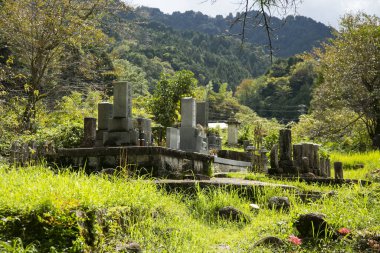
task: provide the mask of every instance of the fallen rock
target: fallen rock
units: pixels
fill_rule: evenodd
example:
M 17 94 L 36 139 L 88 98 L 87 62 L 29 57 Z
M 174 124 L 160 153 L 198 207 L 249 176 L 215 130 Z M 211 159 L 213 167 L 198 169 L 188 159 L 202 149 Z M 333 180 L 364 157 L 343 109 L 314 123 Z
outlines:
M 258 241 L 254 244 L 254 247 L 263 246 L 277 246 L 277 247 L 285 245 L 284 241 L 277 237 L 272 236 L 268 236 L 268 237 L 263 238 Z
M 290 202 L 288 198 L 286 197 L 279 197 L 275 196 L 271 198 L 270 198 L 268 202 L 268 205 L 269 209 L 281 210 L 281 209 L 285 211 L 289 210 L 290 206 Z
M 299 216 L 299 217 L 295 222 L 296 229 L 297 229 L 301 238 L 321 238 L 330 237 L 337 238 L 337 237 L 336 233 L 332 230 L 327 222 L 326 223 L 325 217 L 327 217 L 323 214 L 317 213 L 307 213 L 309 214 L 304 214 Z
M 218 214 L 221 218 L 234 221 L 243 221 L 245 222 L 249 220 L 248 218 L 243 212 L 232 206 L 225 206 L 227 207 L 223 207 L 218 210 Z

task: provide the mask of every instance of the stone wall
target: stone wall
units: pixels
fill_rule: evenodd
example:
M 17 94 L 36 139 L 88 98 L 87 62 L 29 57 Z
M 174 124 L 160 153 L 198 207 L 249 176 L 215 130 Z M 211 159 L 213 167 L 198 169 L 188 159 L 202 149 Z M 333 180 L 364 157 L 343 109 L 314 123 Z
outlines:
M 155 177 L 169 177 L 178 174 L 197 174 L 210 175 L 213 157 L 202 154 L 169 149 L 161 147 L 132 147 L 105 147 L 89 148 L 67 149 L 59 149 L 56 155 L 52 158 L 58 166 L 71 166 L 74 168 L 85 168 L 86 172 L 90 173 L 99 171 L 110 168 L 123 168 L 127 167 L 131 170 L 137 170 L 144 174 L 150 174 Z

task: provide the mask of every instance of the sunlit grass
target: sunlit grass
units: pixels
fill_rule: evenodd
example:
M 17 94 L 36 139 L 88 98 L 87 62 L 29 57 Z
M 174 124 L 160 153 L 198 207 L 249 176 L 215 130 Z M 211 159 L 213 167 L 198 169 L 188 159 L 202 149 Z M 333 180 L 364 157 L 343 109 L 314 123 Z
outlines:
M 334 190 L 336 194 L 331 197 L 325 197 L 315 202 L 304 202 L 292 191 L 272 187 L 256 189 L 251 199 L 242 196 L 236 191 L 229 191 L 225 189 L 199 190 L 191 195 L 181 192 L 170 194 L 158 189 L 152 181 L 117 177 L 110 177 L 65 171 L 55 172 L 42 166 L 13 169 L 3 166 L 0 170 L 0 217 L 4 229 L 7 225 L 7 220 L 20 219 L 26 215 L 40 212 L 43 217 L 47 217 L 56 224 L 70 220 L 75 210 L 92 211 L 102 214 L 102 220 L 108 224 L 108 233 L 102 230 L 99 221 L 95 222 L 94 230 L 98 233 L 97 243 L 90 250 L 98 252 L 114 252 L 117 245 L 130 241 L 138 242 L 145 252 L 222 252 L 226 246 L 232 252 L 273 252 L 269 247 L 253 247 L 254 243 L 266 236 L 276 236 L 286 241 L 290 234 L 298 235 L 293 225 L 296 218 L 301 214 L 312 212 L 320 212 L 326 214 L 328 222 L 336 229 L 346 227 L 354 231 L 366 230 L 380 232 L 380 217 L 378 183 L 365 187 L 357 185 L 346 185 L 341 187 L 310 185 L 300 182 L 291 182 L 265 178 L 263 174 L 251 174 L 254 179 L 276 183 L 291 184 L 302 190 L 308 190 L 328 192 Z M 342 243 L 338 241 L 328 241 L 320 245 L 306 245 L 296 248 L 288 244 L 279 252 L 322 252 L 356 252 L 354 243 Z M 240 222 L 227 221 L 217 216 L 217 211 L 223 206 L 233 206 L 243 212 L 248 219 Z M 289 212 L 271 210 L 268 206 L 268 199 L 273 196 L 284 196 L 290 198 L 291 206 Z M 34 241 L 15 241 L 15 247 L 41 250 L 38 243 L 32 248 Z M 259 212 L 252 212 L 249 207 L 250 202 L 260 205 Z M 0 229 L 0 241 L 12 240 Z M 244 174 L 232 174 L 243 178 Z M 50 240 L 59 240 L 58 236 Z M 78 241 L 83 245 L 83 239 Z

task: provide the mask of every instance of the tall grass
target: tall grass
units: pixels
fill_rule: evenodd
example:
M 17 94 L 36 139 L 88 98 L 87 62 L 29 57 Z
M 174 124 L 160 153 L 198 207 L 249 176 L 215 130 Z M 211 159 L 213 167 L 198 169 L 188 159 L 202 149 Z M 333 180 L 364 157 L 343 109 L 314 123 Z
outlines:
M 312 212 L 321 212 L 326 214 L 328 223 L 335 229 L 346 227 L 357 233 L 364 231 L 380 232 L 380 213 L 379 206 L 380 198 L 377 183 L 365 188 L 357 185 L 338 187 L 308 185 L 296 181 L 297 187 L 313 190 L 336 191 L 335 196 L 325 197 L 315 202 L 304 202 L 292 191 L 272 187 L 256 189 L 252 198 L 244 197 L 237 191 L 218 189 L 198 190 L 194 196 L 183 193 L 167 193 L 157 188 L 152 181 L 126 178 L 110 177 L 65 171 L 54 172 L 43 166 L 24 168 L 10 168 L 3 166 L 0 171 L 0 252 L 8 247 L 8 252 L 34 252 L 84 252 L 116 252 L 117 248 L 132 241 L 140 244 L 144 252 L 222 252 L 227 249 L 231 252 L 272 252 L 276 250 L 268 246 L 254 247 L 255 242 L 266 236 L 276 236 L 286 241 L 290 234 L 298 235 L 293 225 L 296 218 L 301 214 Z M 356 252 L 355 241 L 333 241 L 326 239 L 325 241 L 295 246 L 288 243 L 277 252 Z M 233 206 L 242 212 L 248 218 L 243 221 L 232 221 L 219 217 L 217 213 L 220 207 Z M 273 196 L 284 196 L 290 198 L 291 206 L 289 212 L 272 210 L 268 206 L 268 199 Z M 249 203 L 257 203 L 260 207 L 259 212 L 252 212 L 249 208 Z M 32 233 L 42 224 L 41 235 Z M 25 228 L 19 230 L 15 224 Z

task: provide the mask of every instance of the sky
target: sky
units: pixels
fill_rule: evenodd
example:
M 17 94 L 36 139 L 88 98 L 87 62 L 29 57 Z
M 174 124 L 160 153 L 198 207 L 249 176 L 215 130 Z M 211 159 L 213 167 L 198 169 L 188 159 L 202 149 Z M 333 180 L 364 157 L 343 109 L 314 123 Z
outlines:
M 339 20 L 345 13 L 355 13 L 359 11 L 380 16 L 380 0 L 303 0 L 301 4 L 297 7 L 296 14 L 312 18 L 317 21 L 338 28 Z M 135 7 L 142 5 L 150 7 L 155 7 L 161 9 L 162 12 L 167 13 L 171 13 L 174 11 L 184 12 L 188 10 L 200 11 L 205 14 L 212 16 L 220 15 L 227 16 L 230 12 L 234 14 L 242 8 L 239 4 L 241 0 L 216 0 L 216 3 L 212 4 L 212 0 L 125 0 L 125 2 Z M 294 11 L 293 11 L 288 14 L 294 14 Z

